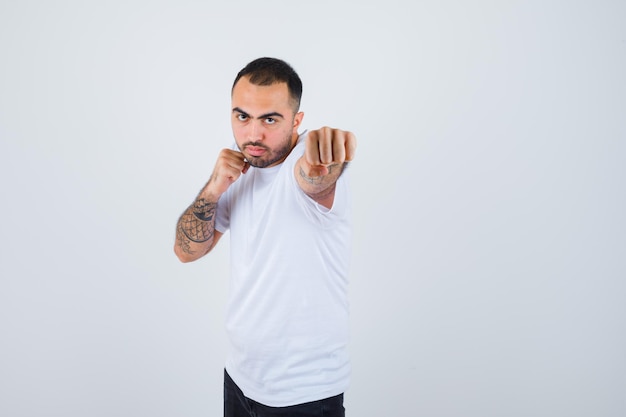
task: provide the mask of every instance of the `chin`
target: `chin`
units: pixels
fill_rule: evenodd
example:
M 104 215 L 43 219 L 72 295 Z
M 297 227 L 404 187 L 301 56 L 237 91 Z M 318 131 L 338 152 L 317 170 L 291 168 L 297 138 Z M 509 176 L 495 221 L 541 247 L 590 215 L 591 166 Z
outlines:
M 261 158 L 255 157 L 250 157 L 246 156 L 246 159 L 250 165 L 251 166 L 257 168 L 264 168 L 270 165 L 271 165 L 272 162 Z

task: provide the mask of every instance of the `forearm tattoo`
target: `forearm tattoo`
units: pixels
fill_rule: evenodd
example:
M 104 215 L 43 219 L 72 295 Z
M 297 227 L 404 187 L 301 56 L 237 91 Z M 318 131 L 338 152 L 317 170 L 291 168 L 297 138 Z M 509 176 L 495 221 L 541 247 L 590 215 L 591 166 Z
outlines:
M 300 177 L 306 182 L 318 190 L 315 192 L 307 192 L 307 195 L 315 200 L 318 200 L 326 197 L 334 192 L 335 188 L 336 177 L 342 174 L 345 164 L 334 164 L 328 166 L 328 175 L 316 177 L 311 177 L 306 174 L 302 167 L 300 167 Z M 338 169 L 340 173 L 336 173 Z M 332 178 L 331 182 L 328 178 Z
M 305 172 L 301 166 L 300 169 L 300 175 L 303 180 L 312 185 L 319 185 L 323 184 L 324 180 L 329 177 L 333 177 L 334 173 L 335 175 L 338 168 L 341 174 L 344 164 L 333 164 L 328 166 L 328 174 L 324 176 L 312 177 L 308 176 Z
M 317 177 L 311 177 L 306 174 L 302 167 L 300 167 L 300 176 L 303 180 L 312 185 L 317 185 L 321 184 L 324 177 L 321 176 Z
M 182 250 L 188 253 L 192 253 L 191 246 L 191 242 L 197 243 L 201 243 L 211 240 L 214 234 L 214 220 L 217 204 L 209 202 L 202 198 L 195 201 L 181 216 L 178 223 L 177 234 L 178 243 Z
M 335 182 L 325 186 L 323 181 L 324 177 L 311 177 L 307 176 L 303 169 L 300 167 L 300 174 L 301 178 L 309 184 L 313 186 L 317 191 L 310 190 L 305 192 L 309 197 L 317 201 L 326 197 L 333 193 L 335 189 Z M 330 166 L 329 169 L 330 172 Z
M 216 208 L 216 203 L 207 202 L 204 198 L 202 198 L 195 201 L 193 205 L 193 209 L 192 211 L 195 216 L 200 220 L 206 222 L 210 222 L 213 218 Z

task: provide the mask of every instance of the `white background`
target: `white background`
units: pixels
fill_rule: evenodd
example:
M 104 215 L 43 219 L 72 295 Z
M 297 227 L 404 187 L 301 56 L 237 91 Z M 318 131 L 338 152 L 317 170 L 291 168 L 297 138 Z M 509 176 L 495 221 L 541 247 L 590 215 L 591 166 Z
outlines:
M 626 3 L 619 1 L 353 1 L 247 1 L 218 3 L 203 1 L 0 1 L 0 7 L 0 388 L 0 415 L 8 417 L 217 416 L 222 412 L 222 371 L 226 352 L 223 320 L 228 274 L 228 245 L 223 242 L 213 254 L 193 264 L 179 264 L 172 250 L 176 219 L 208 179 L 218 150 L 232 142 L 229 120 L 230 88 L 237 70 L 258 56 L 276 56 L 290 62 L 304 79 L 304 129 L 329 125 L 354 131 L 360 141 L 357 158 L 352 165 L 356 235 L 351 279 L 353 383 L 345 398 L 348 416 L 569 416 L 626 416 L 626 167 Z

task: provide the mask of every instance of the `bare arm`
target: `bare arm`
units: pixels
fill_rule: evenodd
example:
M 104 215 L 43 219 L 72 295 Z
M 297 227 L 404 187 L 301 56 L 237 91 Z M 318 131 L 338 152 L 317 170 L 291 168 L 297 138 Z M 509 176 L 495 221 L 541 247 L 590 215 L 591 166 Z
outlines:
M 330 209 L 334 201 L 336 183 L 347 163 L 353 159 L 356 148 L 356 137 L 350 132 L 325 127 L 308 133 L 306 140 L 304 155 L 296 162 L 294 174 L 297 182 L 300 187 L 307 195 L 320 204 Z
M 205 255 L 210 252 L 218 241 L 222 234 L 215 230 L 215 218 L 217 203 L 208 200 L 200 195 L 185 211 L 179 218 L 176 229 L 175 253 L 182 262 L 188 262 L 193 261 Z
M 210 179 L 194 201 L 183 213 L 177 221 L 174 251 L 180 261 L 185 262 L 195 261 L 210 252 L 215 246 L 223 234 L 215 230 L 215 224 L 217 208 L 217 203 L 221 195 L 227 190 L 229 186 L 237 180 L 241 174 L 246 172 L 249 166 L 241 153 L 233 150 L 225 149 L 221 151 Z

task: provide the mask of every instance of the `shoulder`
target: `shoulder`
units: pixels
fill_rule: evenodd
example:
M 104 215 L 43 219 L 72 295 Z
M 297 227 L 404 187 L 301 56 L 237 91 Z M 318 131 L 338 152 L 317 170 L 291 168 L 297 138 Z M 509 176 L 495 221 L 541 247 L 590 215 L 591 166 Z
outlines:
M 298 137 L 295 145 L 291 151 L 285 162 L 289 161 L 293 161 L 294 163 L 304 154 L 305 148 L 306 137 L 308 136 L 308 130 L 301 132 Z

